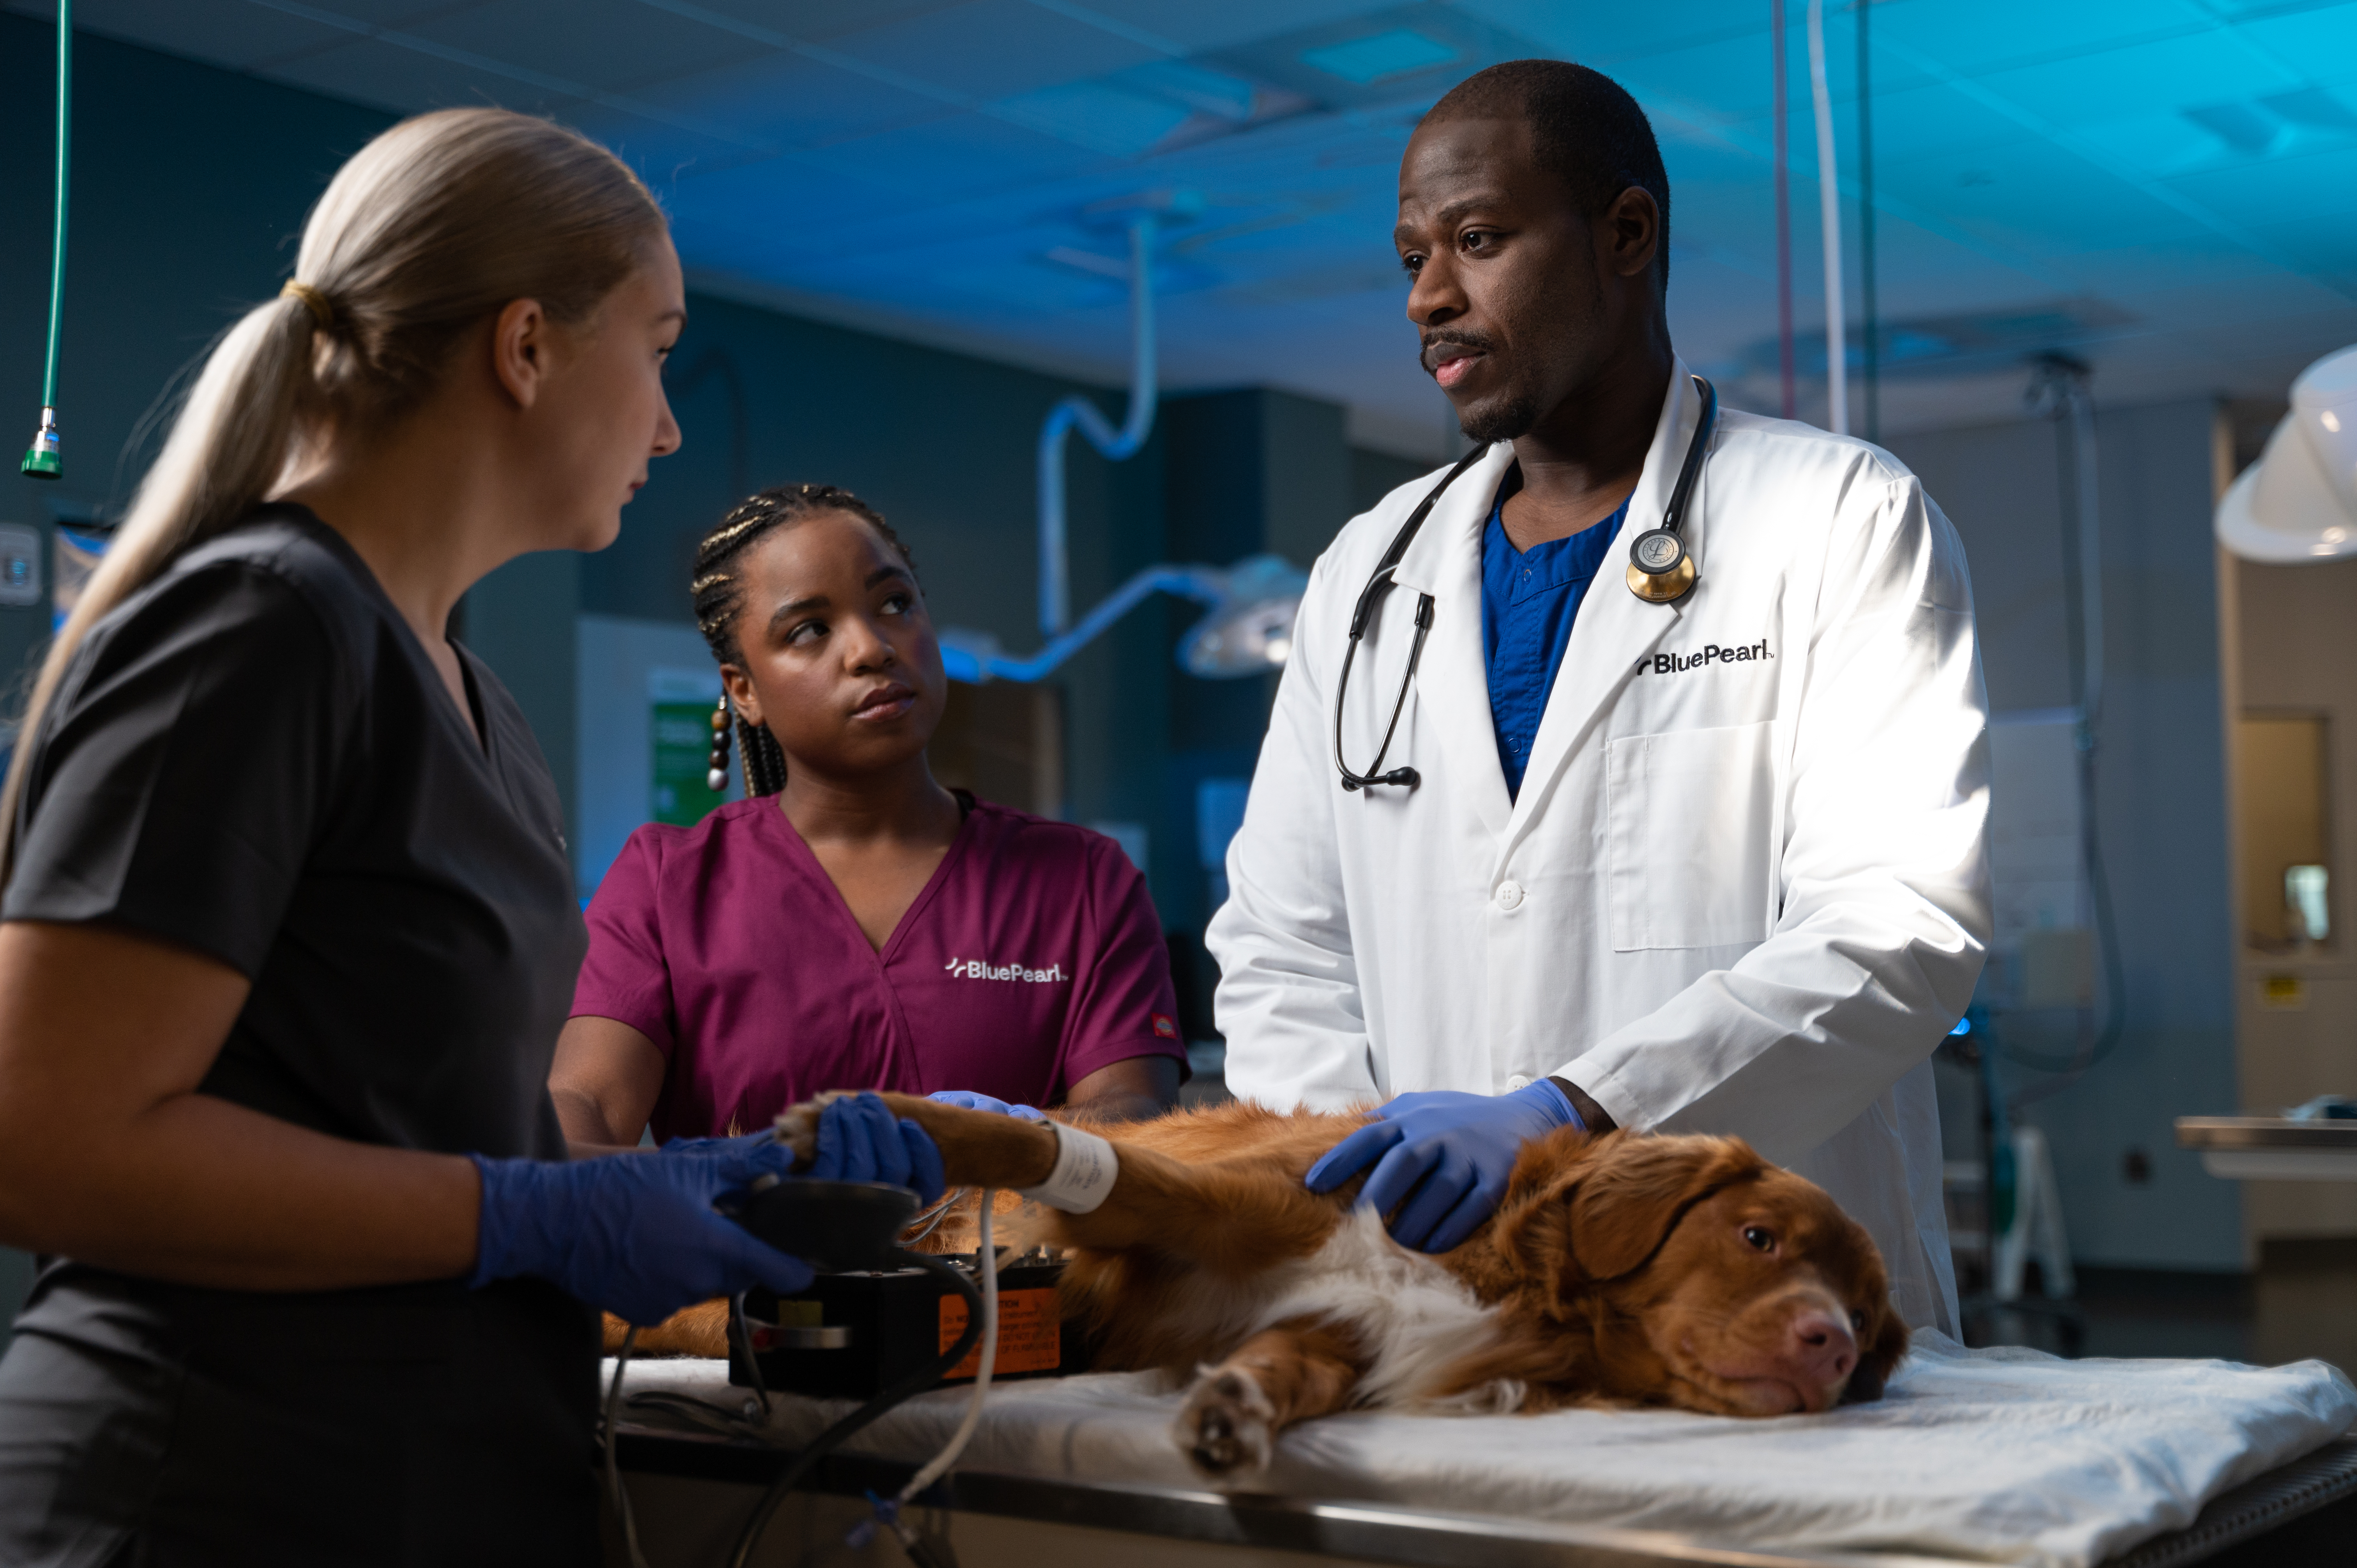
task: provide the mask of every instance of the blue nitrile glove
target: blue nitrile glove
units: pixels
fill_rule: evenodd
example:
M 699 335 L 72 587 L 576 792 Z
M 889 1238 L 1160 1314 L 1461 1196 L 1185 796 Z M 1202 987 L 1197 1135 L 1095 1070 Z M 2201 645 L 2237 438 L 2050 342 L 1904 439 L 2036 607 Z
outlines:
M 872 1092 L 832 1101 L 821 1114 L 813 1164 L 800 1175 L 808 1179 L 882 1182 L 914 1189 L 927 1206 L 938 1201 L 945 1187 L 945 1174 L 939 1149 L 913 1120 L 896 1120 L 881 1099 Z
M 958 1107 L 986 1112 L 1029 1121 L 1044 1122 L 1048 1120 L 1044 1112 L 1028 1105 L 1012 1104 L 975 1091 L 964 1090 L 942 1090 L 926 1096 L 929 1100 Z
M 765 1176 L 786 1177 L 793 1162 L 792 1150 L 773 1141 L 766 1146 L 707 1148 L 612 1155 L 571 1163 L 471 1156 L 482 1177 L 479 1254 L 470 1286 L 516 1275 L 538 1276 L 638 1326 L 657 1324 L 681 1307 L 759 1284 L 788 1296 L 806 1287 L 814 1275 L 806 1264 L 767 1245 L 714 1209 L 714 1202 Z
M 1374 1169 L 1357 1201 L 1386 1214 L 1399 1208 L 1388 1229 L 1402 1244 L 1429 1253 L 1445 1252 L 1462 1243 L 1501 1203 L 1523 1142 L 1563 1126 L 1585 1126 L 1566 1095 L 1548 1079 L 1497 1097 L 1453 1091 L 1403 1093 L 1377 1110 L 1376 1120 L 1355 1131 L 1309 1168 L 1304 1182 L 1313 1192 L 1331 1191 L 1372 1164 Z
M 813 1167 L 799 1174 L 802 1178 L 879 1181 L 912 1188 L 929 1204 L 937 1199 L 944 1187 L 942 1164 L 938 1149 L 916 1122 L 891 1118 L 888 1106 L 874 1093 L 865 1093 L 831 1102 L 822 1113 Z M 764 1148 L 774 1141 L 772 1132 L 739 1135 L 673 1139 L 661 1146 L 665 1154 Z

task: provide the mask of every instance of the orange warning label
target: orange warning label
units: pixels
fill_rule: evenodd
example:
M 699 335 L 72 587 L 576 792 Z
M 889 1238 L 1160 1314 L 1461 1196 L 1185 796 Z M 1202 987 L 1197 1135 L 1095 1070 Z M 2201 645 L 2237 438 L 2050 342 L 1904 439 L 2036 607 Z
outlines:
M 1055 1370 L 1060 1363 L 1060 1322 L 1056 1292 L 1052 1287 L 1001 1291 L 999 1300 L 999 1330 L 995 1371 L 1004 1373 Z M 940 1350 L 946 1353 L 964 1331 L 969 1316 L 965 1301 L 950 1295 L 940 1302 Z M 946 1377 L 950 1379 L 970 1379 L 978 1375 L 981 1348 L 979 1342 Z

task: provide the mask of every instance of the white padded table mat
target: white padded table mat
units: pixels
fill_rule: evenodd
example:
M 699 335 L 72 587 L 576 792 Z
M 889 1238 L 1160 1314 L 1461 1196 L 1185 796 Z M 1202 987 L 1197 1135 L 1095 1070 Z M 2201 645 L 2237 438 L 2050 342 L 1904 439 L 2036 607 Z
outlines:
M 1900 1552 L 2062 1568 L 2088 1568 L 2155 1535 L 2188 1525 L 2212 1497 L 2311 1451 L 2357 1423 L 2357 1391 L 2339 1370 L 2313 1359 L 2273 1369 L 2201 1360 L 2066 1360 L 2023 1349 L 1969 1350 L 1925 1330 L 1878 1402 L 1816 1415 L 1747 1421 L 1667 1411 L 1574 1411 L 1526 1417 L 1350 1412 L 1293 1428 L 1251 1490 L 1621 1529 L 1663 1530 L 1756 1549 Z M 1099 1374 L 997 1385 L 960 1468 L 1077 1481 L 1201 1488 L 1169 1434 L 1180 1398 L 1151 1374 Z M 931 1455 L 961 1419 L 969 1391 L 962 1387 L 913 1400 L 850 1441 L 845 1451 L 916 1464 Z M 722 1361 L 633 1360 L 625 1391 L 662 1388 L 737 1407 L 747 1393 L 728 1387 Z M 788 1397 L 778 1399 L 773 1427 L 788 1445 L 809 1440 L 853 1404 Z

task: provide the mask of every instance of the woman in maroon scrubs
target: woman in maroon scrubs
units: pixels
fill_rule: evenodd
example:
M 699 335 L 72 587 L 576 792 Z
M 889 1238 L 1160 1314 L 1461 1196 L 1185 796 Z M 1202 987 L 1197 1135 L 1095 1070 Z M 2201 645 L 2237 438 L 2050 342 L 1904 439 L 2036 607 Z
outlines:
M 549 1083 L 567 1135 L 577 1146 L 632 1144 L 650 1122 L 658 1139 L 757 1129 L 791 1103 L 832 1088 L 959 1092 L 966 1103 L 1060 1104 L 1114 1117 L 1153 1114 L 1173 1103 L 1184 1068 L 1166 950 L 1142 877 L 1110 838 L 946 789 L 931 776 L 924 750 L 943 713 L 948 682 L 909 553 L 876 512 L 845 490 L 805 485 L 764 491 L 734 509 L 699 547 L 694 586 L 697 621 L 719 660 L 750 797 L 718 808 L 694 827 L 641 826 L 606 875 L 587 911 L 591 942 Z

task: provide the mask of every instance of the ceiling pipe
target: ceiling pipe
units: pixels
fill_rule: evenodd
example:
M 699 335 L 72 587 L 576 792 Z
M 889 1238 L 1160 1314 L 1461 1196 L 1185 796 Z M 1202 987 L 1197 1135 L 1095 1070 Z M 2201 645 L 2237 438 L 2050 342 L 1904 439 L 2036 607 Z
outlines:
M 1141 212 L 1129 224 L 1131 257 L 1132 372 L 1128 408 L 1123 427 L 1116 432 L 1092 401 L 1081 394 L 1068 395 L 1054 407 L 1041 428 L 1038 446 L 1039 566 L 1039 624 L 1042 634 L 1053 639 L 1065 631 L 1070 617 L 1065 447 L 1075 425 L 1106 460 L 1119 462 L 1136 455 L 1150 434 L 1157 407 L 1156 338 L 1151 270 L 1157 221 L 1154 212 Z
M 1824 258 L 1829 414 L 1827 427 L 1835 435 L 1848 435 L 1844 286 L 1842 277 L 1840 199 L 1831 100 L 1827 78 L 1824 29 L 1824 0 L 1808 0 L 1807 32 L 1817 152 Z

